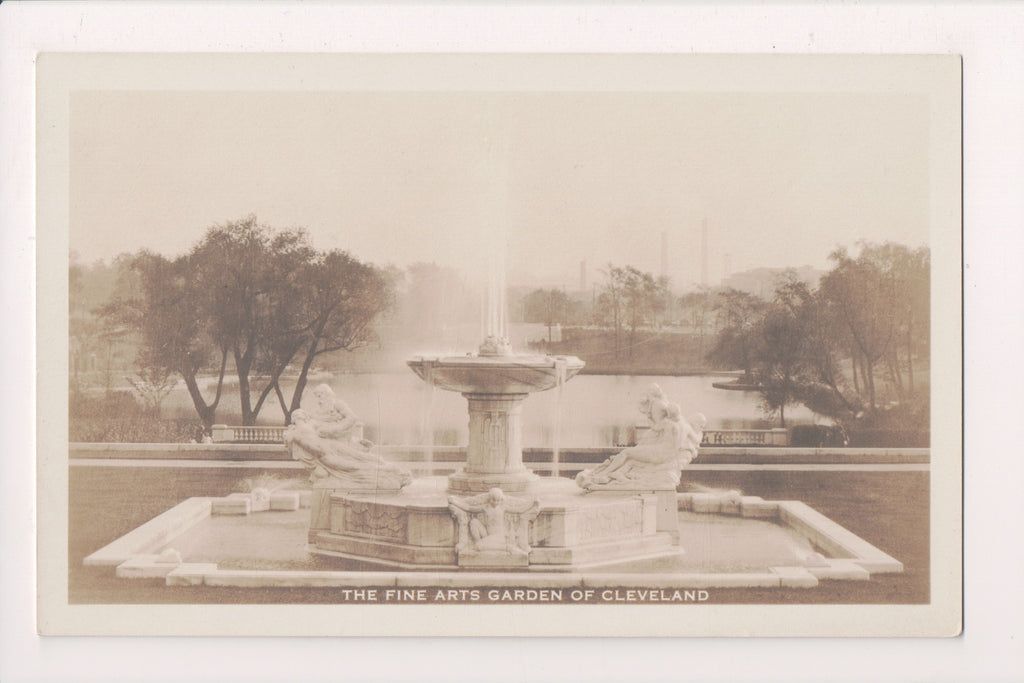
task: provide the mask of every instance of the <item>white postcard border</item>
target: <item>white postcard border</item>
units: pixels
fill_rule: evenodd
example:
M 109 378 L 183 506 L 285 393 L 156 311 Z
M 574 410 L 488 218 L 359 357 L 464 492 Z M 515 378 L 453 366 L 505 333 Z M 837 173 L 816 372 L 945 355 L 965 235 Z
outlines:
M 975 219 L 994 216 L 998 226 L 1009 216 L 1019 217 L 1019 205 L 1015 203 L 999 205 L 985 200 L 1002 197 L 998 190 L 1020 182 L 1020 166 L 1006 163 L 999 151 L 1001 144 L 1020 143 L 1019 130 L 993 127 L 987 129 L 980 121 L 992 123 L 1019 122 L 1019 108 L 1016 115 L 1009 113 L 1014 102 L 1020 103 L 1020 60 L 1001 60 L 1002 50 L 1008 49 L 1008 33 L 1002 28 L 1012 25 L 1011 17 L 1017 16 L 1011 10 L 990 22 L 985 11 L 952 7 L 933 10 L 915 11 L 882 7 L 881 13 L 848 12 L 825 7 L 823 14 L 806 7 L 803 12 L 789 12 L 781 24 L 793 30 L 788 40 L 777 40 L 779 49 L 796 52 L 835 51 L 877 51 L 961 52 L 967 55 L 966 98 L 969 121 L 976 124 L 967 128 L 967 177 L 978 179 L 978 172 L 984 168 L 1002 175 L 1002 181 L 988 187 L 968 184 L 966 209 L 968 225 L 980 223 Z M 968 301 L 972 301 L 972 288 L 980 286 L 984 293 L 1019 293 L 1018 273 L 1000 272 L 1003 249 L 1019 252 L 1020 234 L 1014 236 L 1003 229 L 994 236 L 999 242 L 995 245 L 978 233 L 967 233 L 968 269 Z M 767 52 L 769 39 L 755 27 L 761 18 L 749 9 L 738 8 L 718 11 L 718 33 L 708 32 L 711 42 L 698 37 L 688 44 L 691 49 L 706 50 L 725 45 L 732 50 Z M 951 662 L 950 674 L 967 670 L 961 653 L 971 650 L 976 652 L 985 645 L 979 640 L 973 640 L 971 648 L 964 647 L 962 638 L 959 645 L 953 644 L 941 649 L 937 646 L 924 644 L 912 647 L 880 644 L 873 648 L 876 663 L 890 664 L 889 672 L 898 675 L 899 671 L 920 671 L 919 657 L 927 652 L 938 665 Z M 986 514 L 1003 510 L 1004 504 L 996 500 L 1005 489 L 1005 480 L 1019 481 L 1019 465 L 999 458 L 999 469 L 993 468 L 987 475 L 976 471 L 968 480 L 968 501 L 976 505 L 974 519 L 993 519 Z M 69 21 L 54 22 L 52 15 L 49 22 L 54 26 L 44 40 L 38 39 L 41 32 L 37 26 L 31 40 L 5 43 L 20 59 L 19 69 L 24 69 L 27 42 L 36 46 L 96 49 L 96 39 L 72 43 Z M 1020 525 L 1020 515 L 1009 515 L 998 531 L 986 526 L 969 526 L 968 541 L 968 558 L 980 558 L 985 549 L 994 548 L 996 538 L 1005 533 L 1015 535 Z M 22 619 L 32 617 L 32 606 L 26 607 L 23 589 L 20 597 L 9 588 L 15 587 L 24 589 L 31 580 L 32 562 L 26 567 L 19 566 L 14 572 L 4 569 L 4 598 L 14 595 L 16 599 L 5 604 L 19 604 L 13 611 Z M 6 233 L 4 242 L 13 241 L 14 249 L 5 253 L 5 264 L 13 263 L 15 275 L 23 282 L 31 279 L 31 260 L 25 257 L 32 254 L 25 240 L 26 235 L 19 230 L 14 240 Z M 979 399 L 971 405 L 982 406 L 978 411 L 990 417 L 1012 416 L 1020 404 L 1016 391 L 996 403 L 990 398 L 984 402 L 976 392 L 978 387 L 968 384 L 968 400 Z M 974 596 L 982 595 L 986 604 L 998 604 L 1009 598 L 1011 605 L 1020 598 L 1019 580 L 1007 583 L 1005 587 L 987 586 L 982 581 L 968 581 Z M 31 504 L 31 492 L 10 491 L 10 481 L 25 482 L 26 470 L 21 464 L 4 464 L 4 493 L 17 509 Z M 117 647 L 118 651 L 141 650 L 147 646 L 138 640 L 136 646 L 129 646 L 123 641 L 88 640 L 91 645 L 72 646 L 72 641 L 62 641 L 64 652 L 74 656 Z M 1002 643 L 1019 626 L 1010 622 L 997 634 L 999 619 L 992 619 L 988 613 L 975 612 L 974 632 L 982 631 L 994 636 L 988 643 Z M 7 127 L 8 133 L 3 141 L 32 127 L 26 124 L 24 103 L 32 98 L 20 92 L 11 110 L 3 112 L 6 120 L 15 119 L 16 127 Z M 6 201 L 3 208 L 5 223 L 13 219 L 22 225 L 32 204 L 24 196 L 16 198 L 13 206 Z M 744 646 L 744 652 L 756 652 L 764 658 L 748 667 L 748 671 L 762 670 L 763 666 L 782 663 L 765 644 L 749 643 Z M 612 49 L 623 49 L 623 42 L 653 50 L 665 49 L 666 44 L 648 35 L 645 42 L 631 39 L 607 39 L 597 45 Z M 975 663 L 970 670 L 975 676 L 991 670 L 991 662 L 1005 663 L 1007 654 L 997 647 L 992 657 L 973 658 Z M 18 518 L 18 535 L 5 534 L 5 550 L 20 552 L 26 538 L 23 516 Z M 269 31 L 247 33 L 242 39 L 229 32 L 235 42 L 225 39 L 225 49 L 255 48 L 252 35 L 262 36 L 265 41 Z M 823 26 L 832 28 L 827 40 L 818 32 L 817 44 L 813 40 L 805 46 L 796 36 L 801 35 L 797 29 L 805 27 L 818 28 Z M 998 329 L 1006 331 L 1002 341 L 1020 339 L 1020 322 L 993 321 Z M 135 38 L 144 41 L 143 45 L 165 50 L 175 42 L 162 42 L 158 31 Z M 819 644 L 833 657 L 853 653 L 847 644 L 831 642 Z M 5 96 L 11 83 L 25 84 L 24 72 L 12 77 L 10 68 L 5 68 L 3 75 Z M 987 284 L 972 277 L 971 268 L 996 272 L 996 282 Z M 123 22 L 107 16 L 105 41 L 112 41 Z M 243 649 L 254 652 L 254 648 L 242 647 L 238 642 L 219 639 L 221 653 Z M 5 183 L 7 188 L 26 190 L 24 167 L 14 174 L 17 184 Z M 707 653 L 721 653 L 725 644 L 707 641 L 700 647 Z M 32 309 L 30 303 L 15 310 L 19 320 L 31 321 Z M 20 350 L 19 358 L 31 357 L 31 344 L 16 344 L 8 347 Z M 991 436 L 979 439 L 983 447 L 994 451 L 998 445 Z M 1016 364 L 1011 361 L 1004 369 L 1012 376 L 1019 374 L 1019 358 Z M 550 646 L 544 643 L 535 643 L 535 647 L 523 643 L 522 649 L 548 650 Z M 592 26 L 593 15 L 584 10 L 576 9 L 588 17 L 578 21 L 586 26 Z M 4 655 L 10 654 L 10 629 L 5 629 Z M 724 26 L 736 25 L 747 26 L 746 30 L 725 32 Z M 986 366 L 972 354 L 967 367 Z M 12 377 L 26 379 L 29 374 L 23 366 L 20 372 L 12 373 Z M 969 330 L 978 323 L 979 317 L 968 314 Z M 523 666 L 518 671 L 525 673 L 539 671 L 536 666 Z M 17 157 L 25 159 L 25 142 L 23 138 Z M 40 655 L 40 647 L 30 645 L 25 651 Z M 131 49 L 142 49 L 129 40 L 120 44 Z M 909 669 L 907 661 L 913 648 L 915 665 Z M 23 448 L 32 444 L 19 438 L 14 441 Z M 11 410 L 15 418 L 25 416 L 24 410 Z M 198 651 L 211 646 L 192 641 Z M 549 672 L 565 672 L 566 668 L 556 665 Z M 540 45 L 564 44 L 547 36 L 549 42 Z M 18 419 L 4 419 L 8 426 L 19 423 Z M 429 652 L 420 651 L 424 662 L 430 660 Z M 37 670 L 53 671 L 37 661 Z M 1011 549 L 1008 554 L 1017 556 L 1019 565 L 1020 551 Z M 693 670 L 711 671 L 698 663 Z M 15 523 L 6 523 L 4 531 L 15 528 Z M 778 26 L 781 20 L 768 21 L 769 26 Z M 11 26 L 6 24 L 4 36 L 10 35 Z M 975 430 L 972 442 L 978 441 L 979 430 Z M 794 644 L 788 640 L 785 650 L 790 651 Z M 194 35 L 201 41 L 203 31 L 196 31 Z M 11 174 L 5 169 L 5 181 L 11 180 Z M 92 680 L 115 680 L 108 674 L 106 678 L 96 678 Z M 986 325 L 990 321 L 983 316 L 979 322 Z M 56 646 L 44 648 L 53 654 Z M 7 512 L 12 507 L 10 502 L 4 505 Z M 96 16 L 94 12 L 90 18 L 95 22 Z M 25 624 L 18 623 L 19 632 Z M 584 650 L 589 646 L 576 644 Z M 436 40 L 436 32 L 433 38 L 420 40 Z M 7 404 L 14 403 L 8 396 Z M 13 610 L 4 610 L 9 616 Z

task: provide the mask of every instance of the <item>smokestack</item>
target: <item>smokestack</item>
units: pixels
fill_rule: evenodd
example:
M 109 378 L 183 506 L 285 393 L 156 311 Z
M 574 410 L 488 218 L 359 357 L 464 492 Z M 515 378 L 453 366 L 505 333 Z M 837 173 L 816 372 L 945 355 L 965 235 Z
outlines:
M 586 276 L 586 260 L 580 261 L 579 277 L 580 287 L 580 291 L 586 291 L 587 287 Z
M 708 236 L 707 221 L 706 217 L 702 219 L 701 244 L 701 285 L 706 287 L 708 284 Z

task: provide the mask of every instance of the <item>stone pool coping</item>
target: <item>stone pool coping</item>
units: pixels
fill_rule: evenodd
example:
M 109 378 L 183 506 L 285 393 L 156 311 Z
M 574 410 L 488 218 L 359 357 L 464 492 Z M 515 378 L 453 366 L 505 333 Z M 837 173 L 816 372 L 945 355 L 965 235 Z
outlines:
M 116 577 L 163 579 L 168 586 L 210 586 L 260 588 L 312 588 L 499 587 L 591 589 L 602 588 L 685 589 L 720 588 L 813 588 L 822 580 L 868 580 L 872 574 L 903 572 L 902 563 L 800 501 L 766 501 L 756 496 L 744 496 L 736 491 L 709 491 L 678 494 L 678 509 L 703 514 L 727 515 L 776 520 L 798 532 L 831 557 L 821 557 L 810 566 L 773 566 L 766 571 L 721 573 L 603 573 L 534 571 L 522 572 L 255 570 L 221 569 L 214 563 L 187 563 L 159 551 L 176 537 L 204 521 L 218 508 L 248 515 L 251 505 L 222 505 L 245 500 L 245 493 L 222 498 L 190 498 L 84 558 L 85 566 L 115 567 Z M 294 500 L 296 491 L 285 491 L 274 495 Z M 301 496 L 303 507 L 308 506 L 308 496 Z
M 928 465 L 930 461 L 930 448 L 889 448 L 849 447 L 837 448 L 785 447 L 704 446 L 691 468 L 697 465 L 805 465 L 810 464 L 831 465 Z M 124 459 L 140 460 L 251 461 L 269 463 L 292 460 L 285 447 L 278 444 L 188 444 L 71 442 L 69 446 L 69 459 L 115 460 Z M 390 459 L 414 466 L 454 467 L 465 461 L 465 447 L 436 446 L 429 449 L 435 462 L 422 462 L 425 447 L 407 446 L 379 446 L 379 451 Z M 614 447 L 561 448 L 562 468 L 569 470 L 600 462 L 622 449 Z M 532 469 L 550 469 L 551 448 L 523 447 L 524 460 Z

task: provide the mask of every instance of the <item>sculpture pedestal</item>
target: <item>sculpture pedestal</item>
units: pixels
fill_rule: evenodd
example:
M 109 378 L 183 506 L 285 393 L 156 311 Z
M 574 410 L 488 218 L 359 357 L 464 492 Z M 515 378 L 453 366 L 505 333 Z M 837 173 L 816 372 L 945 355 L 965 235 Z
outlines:
M 636 490 L 618 489 L 620 490 L 606 490 L 590 492 L 586 495 L 599 498 L 604 497 L 611 497 L 620 498 L 625 495 L 653 497 L 653 503 L 655 518 L 655 529 L 659 532 L 665 532 L 678 536 L 679 529 L 678 514 L 678 496 L 675 489 L 653 490 L 648 489 Z
M 454 493 L 483 493 L 495 487 L 512 494 L 527 492 L 535 487 L 539 477 L 525 468 L 522 461 L 521 415 L 523 402 L 528 393 L 462 393 L 468 402 L 469 422 L 469 436 L 466 465 L 461 471 L 449 476 L 449 490 Z
M 380 565 L 416 569 L 503 567 L 548 571 L 571 571 L 584 566 L 679 553 L 677 532 L 659 530 L 659 521 L 663 522 L 661 493 L 586 494 L 567 479 L 540 478 L 525 498 L 535 498 L 540 505 L 529 529 L 529 552 L 513 557 L 507 553 L 458 553 L 458 527 L 449 507 L 448 480 L 440 477 L 418 479 L 397 494 L 330 492 L 325 502 L 326 510 L 310 528 L 309 539 L 311 552 L 361 560 Z

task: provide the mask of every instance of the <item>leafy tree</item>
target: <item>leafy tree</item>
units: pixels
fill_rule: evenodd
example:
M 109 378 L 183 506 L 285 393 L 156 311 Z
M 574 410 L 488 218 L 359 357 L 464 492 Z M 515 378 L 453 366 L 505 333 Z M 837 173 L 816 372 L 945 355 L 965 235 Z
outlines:
M 207 325 L 203 297 L 187 255 L 172 260 L 143 250 L 132 259 L 132 267 L 139 279 L 139 289 L 128 295 L 115 296 L 101 311 L 111 326 L 122 326 L 135 332 L 140 337 L 136 360 L 139 368 L 148 368 L 159 374 L 163 368 L 181 376 L 199 417 L 207 428 L 213 424 L 222 393 L 229 349 L 222 341 L 215 339 Z M 216 367 L 216 384 L 212 398 L 204 395 L 200 374 Z
M 701 284 L 697 291 L 690 292 L 679 298 L 679 305 L 683 312 L 687 322 L 698 334 L 698 352 L 700 357 L 704 358 L 704 345 L 705 333 L 712 325 L 712 314 L 714 307 L 714 297 L 710 288 Z
M 269 395 L 276 395 L 287 418 L 300 402 L 314 358 L 339 349 L 353 350 L 373 339 L 372 321 L 393 302 L 390 281 L 379 271 L 341 251 L 321 252 L 313 249 L 303 231 L 273 231 L 251 217 L 211 228 L 190 253 L 172 260 L 142 251 L 132 262 L 142 281 L 140 295 L 115 299 L 104 309 L 107 317 L 133 329 L 140 337 L 138 365 L 158 374 L 162 368 L 181 375 L 198 414 L 207 427 L 213 424 L 229 367 L 237 377 L 243 425 L 254 424 Z M 296 360 L 299 365 L 297 382 L 290 400 L 286 398 L 280 382 L 285 371 Z M 215 372 L 213 397 L 204 394 L 199 375 Z
M 876 370 L 881 363 L 885 365 L 891 380 L 900 394 L 904 393 L 903 368 L 908 369 L 908 393 L 913 394 L 913 358 L 922 352 L 927 353 L 929 309 L 929 253 L 927 249 L 912 251 L 905 246 L 888 243 L 877 245 L 861 243 L 861 251 L 855 259 L 844 249 L 838 249 L 830 256 L 836 267 L 822 278 L 820 289 L 823 297 L 832 305 L 849 345 L 852 373 L 857 389 L 866 393 L 872 410 L 877 409 Z M 901 345 L 903 350 L 902 362 L 899 355 Z
M 548 342 L 552 340 L 551 329 L 557 323 L 567 322 L 573 304 L 566 293 L 562 290 L 555 288 L 533 290 L 523 298 L 523 322 L 540 323 L 548 326 Z
M 667 278 L 656 280 L 652 274 L 640 270 L 632 266 L 619 267 L 609 264 L 608 269 L 603 271 L 607 279 L 605 286 L 598 300 L 598 319 L 605 324 L 611 323 L 615 333 L 615 356 L 619 357 L 621 349 L 621 335 L 624 329 L 628 327 L 630 356 L 636 343 L 635 339 L 636 331 L 645 324 L 653 323 L 657 315 L 664 310 L 668 284 Z
M 799 401 L 810 378 L 809 355 L 813 309 L 813 296 L 806 284 L 793 277 L 787 277 L 777 284 L 773 301 L 767 308 L 754 330 L 755 342 L 753 346 L 754 378 L 768 412 L 780 414 L 780 426 L 785 427 L 785 407 Z
M 377 317 L 395 303 L 393 281 L 373 266 L 360 262 L 345 252 L 333 250 L 324 254 L 317 254 L 298 268 L 299 275 L 295 278 L 300 296 L 296 302 L 294 292 L 287 306 L 277 308 L 290 313 L 275 322 L 276 335 L 269 336 L 271 367 L 274 379 L 273 384 L 287 419 L 299 406 L 314 360 L 321 355 L 339 350 L 352 351 L 376 340 L 373 324 Z M 286 402 L 279 381 L 281 373 L 293 359 L 299 360 L 299 373 L 290 403 Z
M 608 269 L 600 271 L 605 275 L 606 281 L 597 298 L 594 311 L 594 322 L 599 325 L 612 328 L 614 333 L 614 356 L 617 360 L 620 356 L 622 324 L 623 294 L 621 280 L 617 275 L 618 269 L 610 264 Z
M 753 354 L 756 340 L 755 327 L 763 315 L 766 307 L 766 302 L 759 297 L 744 291 L 728 288 L 715 294 L 713 306 L 716 315 L 719 332 L 715 345 L 707 356 L 709 360 L 717 364 L 742 368 L 744 372 L 744 383 L 753 384 L 754 359 Z

